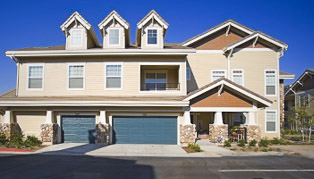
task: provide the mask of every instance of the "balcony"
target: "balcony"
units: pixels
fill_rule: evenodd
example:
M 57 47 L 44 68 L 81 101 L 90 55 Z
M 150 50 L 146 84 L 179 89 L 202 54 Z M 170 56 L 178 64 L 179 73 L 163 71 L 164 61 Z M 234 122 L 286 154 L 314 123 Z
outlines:
M 142 65 L 141 68 L 140 90 L 143 91 L 180 91 L 179 74 L 179 65 Z

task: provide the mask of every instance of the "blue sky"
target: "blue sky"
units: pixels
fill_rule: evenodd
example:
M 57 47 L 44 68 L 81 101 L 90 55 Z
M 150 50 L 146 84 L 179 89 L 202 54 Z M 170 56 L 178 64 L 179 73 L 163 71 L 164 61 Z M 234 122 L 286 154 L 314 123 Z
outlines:
M 181 42 L 218 24 L 228 19 L 232 19 L 255 30 L 259 30 L 288 44 L 289 47 L 284 56 L 280 61 L 280 69 L 287 72 L 295 73 L 297 77 L 307 68 L 314 68 L 314 47 L 313 43 L 314 37 L 314 1 L 285 0 L 281 1 L 267 0 L 249 1 L 230 0 L 220 1 L 222 0 L 200 1 L 196 0 L 186 1 L 173 0 L 159 1 L 148 1 L 128 0 L 124 1 L 94 0 L 39 0 L 41 1 L 25 0 L 18 1 L 12 0 L 2 0 L 0 6 L 0 18 L 1 22 L 0 35 L 0 93 L 16 87 L 16 66 L 12 60 L 5 56 L 5 50 L 36 46 L 45 46 L 60 45 L 65 43 L 65 37 L 61 31 L 60 26 L 74 11 L 78 11 L 84 18 L 92 24 L 100 40 L 100 34 L 97 28 L 98 23 L 109 13 L 113 10 L 117 10 L 119 14 L 131 24 L 131 41 L 134 42 L 136 25 L 151 9 L 155 9 L 170 25 L 166 36 L 167 42 Z M 286 84 L 294 82 L 290 80 Z

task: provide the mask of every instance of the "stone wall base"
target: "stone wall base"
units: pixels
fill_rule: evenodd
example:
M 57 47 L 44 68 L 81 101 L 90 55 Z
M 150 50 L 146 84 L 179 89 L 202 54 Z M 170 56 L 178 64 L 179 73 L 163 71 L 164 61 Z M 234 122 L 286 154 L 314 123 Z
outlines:
M 195 124 L 190 124 L 192 125 L 180 125 L 180 144 L 182 144 L 195 143 L 196 137 L 196 128 Z
M 11 134 L 15 131 L 18 131 L 19 129 L 19 127 L 17 123 L 0 123 L 0 131 L 4 133 L 5 134 L 7 139 L 9 139 Z
M 258 125 L 243 125 L 243 127 L 245 127 L 247 131 L 246 138 L 247 142 L 249 142 L 255 139 L 256 141 L 260 141 L 261 139 L 261 127 Z
M 44 144 L 48 145 L 52 145 L 57 143 L 57 136 L 58 124 L 54 123 L 55 124 L 41 124 L 41 131 L 40 136 L 43 143 Z
M 98 123 L 100 124 L 96 124 L 96 132 L 95 143 L 98 144 L 107 144 L 107 146 L 110 142 L 110 128 L 109 124 L 104 124 Z
M 216 125 L 216 126 L 212 124 L 209 124 L 209 140 L 214 143 L 222 143 L 226 140 L 228 140 L 228 126 L 227 124 L 221 125 Z

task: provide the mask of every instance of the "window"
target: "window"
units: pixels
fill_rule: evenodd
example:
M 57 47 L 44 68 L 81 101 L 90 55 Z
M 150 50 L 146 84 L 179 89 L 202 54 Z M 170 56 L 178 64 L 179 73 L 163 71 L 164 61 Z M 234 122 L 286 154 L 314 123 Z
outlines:
M 74 29 L 72 30 L 71 31 L 71 46 L 75 46 L 79 47 L 82 46 L 82 34 L 83 36 L 82 32 L 84 32 L 80 29 Z
M 43 65 L 32 65 L 28 67 L 28 89 L 43 89 Z
M 151 45 L 156 45 L 157 43 L 157 30 L 155 29 L 149 29 L 148 32 L 147 39 L 147 43 Z
M 120 64 L 109 64 L 105 66 L 105 89 L 121 89 L 122 87 L 122 65 Z
M 304 94 L 299 94 L 299 107 L 309 107 L 310 102 L 309 101 L 309 94 L 307 93 L 302 93 Z
M 120 34 L 120 30 L 118 29 L 109 29 L 109 45 L 119 45 L 120 43 L 120 37 L 119 39 Z
M 68 70 L 68 88 L 71 89 L 84 89 L 84 80 L 85 66 L 83 65 L 69 65 Z
M 191 79 L 191 70 L 188 66 L 186 69 L 186 79 L 189 80 Z
M 212 74 L 211 79 L 213 81 L 214 81 L 220 78 L 225 78 L 226 76 L 226 70 L 213 70 L 211 76 Z
M 266 132 L 276 132 L 276 111 L 266 111 Z
M 276 95 L 276 74 L 275 70 L 266 70 L 265 73 L 265 81 L 266 91 L 266 95 Z
M 167 77 L 166 72 L 147 72 L 145 75 L 145 90 L 149 90 L 147 91 L 154 90 L 166 90 L 167 84 Z
M 243 86 L 244 82 L 244 79 L 243 70 L 239 69 L 235 69 L 233 70 L 232 71 L 232 81 L 239 85 Z

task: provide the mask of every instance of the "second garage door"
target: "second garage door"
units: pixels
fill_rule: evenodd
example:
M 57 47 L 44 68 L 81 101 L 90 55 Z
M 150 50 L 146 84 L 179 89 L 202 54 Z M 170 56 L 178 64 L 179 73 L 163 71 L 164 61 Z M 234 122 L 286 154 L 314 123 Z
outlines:
M 177 117 L 134 117 L 115 116 L 113 119 L 113 142 L 120 144 L 177 144 Z

